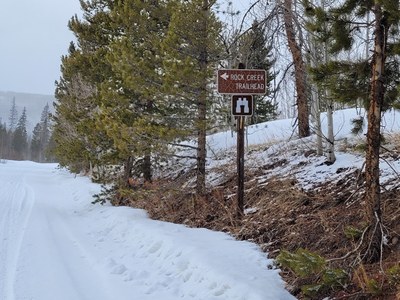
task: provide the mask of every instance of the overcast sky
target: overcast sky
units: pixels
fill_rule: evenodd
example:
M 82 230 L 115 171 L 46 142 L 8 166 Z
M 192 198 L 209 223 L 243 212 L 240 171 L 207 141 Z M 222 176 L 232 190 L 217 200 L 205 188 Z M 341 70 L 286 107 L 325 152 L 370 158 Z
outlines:
M 60 73 L 60 57 L 66 53 L 70 42 L 74 38 L 72 33 L 68 29 L 67 24 L 70 18 L 76 13 L 80 13 L 79 0 L 0 0 L 1 5 L 0 16 L 0 90 L 43 94 L 54 94 L 55 87 L 54 81 L 59 79 Z
M 80 15 L 80 6 L 78 0 L 0 0 L 1 7 L 0 12 L 0 91 L 10 91 L 53 95 L 55 88 L 54 82 L 59 79 L 61 56 L 66 54 L 70 41 L 74 39 L 73 35 L 67 27 L 67 23 L 74 14 Z M 248 6 L 248 0 L 233 0 L 234 6 L 241 10 Z

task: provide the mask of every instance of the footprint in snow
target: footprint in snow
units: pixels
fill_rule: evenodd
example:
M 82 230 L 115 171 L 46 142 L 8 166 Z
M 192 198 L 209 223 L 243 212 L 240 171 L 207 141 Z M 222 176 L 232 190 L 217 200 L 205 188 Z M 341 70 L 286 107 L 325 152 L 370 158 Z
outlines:
M 122 264 L 120 265 L 118 265 L 114 267 L 111 273 L 116 275 L 120 275 L 124 274 L 127 270 L 126 266 Z

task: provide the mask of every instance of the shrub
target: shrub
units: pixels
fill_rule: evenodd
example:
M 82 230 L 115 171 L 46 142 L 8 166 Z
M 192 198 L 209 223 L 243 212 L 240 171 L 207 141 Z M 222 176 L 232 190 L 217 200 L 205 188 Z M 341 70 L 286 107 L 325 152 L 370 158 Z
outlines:
M 298 249 L 294 254 L 287 251 L 282 251 L 277 258 L 277 262 L 282 266 L 291 270 L 297 276 L 304 279 L 307 279 L 312 284 L 306 284 L 301 287 L 302 293 L 307 296 L 315 296 L 323 291 L 345 285 L 348 279 L 347 273 L 341 269 L 333 269 L 328 267 L 327 264 L 326 259 L 315 253 L 313 253 L 305 249 Z
M 386 271 L 387 277 L 388 275 L 389 284 L 400 289 L 400 264 L 399 266 L 398 264 L 393 266 Z

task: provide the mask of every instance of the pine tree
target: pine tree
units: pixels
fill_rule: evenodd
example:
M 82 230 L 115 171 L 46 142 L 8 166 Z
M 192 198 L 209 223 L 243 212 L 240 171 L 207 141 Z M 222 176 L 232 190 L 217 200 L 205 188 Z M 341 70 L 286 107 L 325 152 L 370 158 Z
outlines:
M 191 131 L 191 135 L 197 140 L 197 147 L 196 158 L 197 162 L 196 171 L 197 179 L 196 183 L 198 194 L 205 195 L 206 138 L 207 126 L 207 111 L 212 101 L 212 95 L 209 89 L 209 85 L 214 73 L 221 49 L 218 38 L 221 30 L 221 25 L 211 8 L 216 1 L 206 0 L 192 0 L 190 1 L 176 1 L 176 7 L 172 16 L 168 32 L 162 47 L 165 53 L 164 62 L 165 79 L 164 88 L 169 95 L 175 106 L 180 108 L 182 113 L 179 117 L 187 120 L 185 128 Z M 186 110 L 185 115 L 182 110 Z
M 13 159 L 19 160 L 23 160 L 27 159 L 28 147 L 28 137 L 26 128 L 27 120 L 26 112 L 26 108 L 24 107 L 22 114 L 20 117 L 13 135 L 12 142 Z
M 16 128 L 18 121 L 18 111 L 16 107 L 16 100 L 14 96 L 13 98 L 11 108 L 10 107 L 9 122 L 8 127 L 11 132 L 15 132 L 14 131 Z
M 88 146 L 85 142 L 88 134 L 92 129 L 85 130 L 85 123 L 89 121 L 88 112 L 91 94 L 91 84 L 85 82 L 80 72 L 80 66 L 86 67 L 79 51 L 75 50 L 75 46 L 71 45 L 69 50 L 69 55 L 62 58 L 62 76 L 59 82 L 57 82 L 56 94 L 55 113 L 53 117 L 54 125 L 54 138 L 56 142 L 56 146 L 53 151 L 62 166 L 68 166 L 72 171 L 77 172 L 89 169 L 89 163 L 91 156 Z M 37 133 L 40 135 L 41 130 L 38 126 Z M 41 138 L 38 136 L 38 143 Z
M 367 145 L 366 154 L 366 192 L 365 196 L 366 210 L 366 216 L 369 224 L 368 241 L 364 244 L 363 259 L 366 261 L 377 261 L 381 258 L 384 235 L 382 221 L 382 213 L 380 193 L 380 170 L 379 166 L 381 139 L 381 115 L 386 106 L 385 99 L 391 97 L 388 84 L 391 80 L 384 80 L 390 73 L 390 68 L 386 66 L 390 61 L 386 59 L 391 51 L 388 44 L 390 40 L 388 36 L 392 26 L 397 28 L 400 23 L 399 1 L 391 0 L 381 1 L 375 1 L 371 9 L 375 19 L 373 56 L 372 57 L 371 66 L 370 89 L 368 115 Z M 396 96 L 398 96 L 398 85 L 397 83 Z M 400 46 L 400 42 L 396 41 L 397 46 Z
M 49 142 L 51 132 L 50 131 L 50 115 L 49 106 L 50 105 L 46 104 L 42 111 L 41 118 L 40 122 L 36 124 L 33 131 L 32 138 L 30 146 L 31 154 L 31 160 L 41 162 L 47 161 L 46 154 L 47 147 Z
M 6 148 L 5 153 L 5 157 L 12 159 L 15 157 L 14 152 L 12 148 L 13 137 L 18 121 L 18 110 L 17 110 L 15 97 L 13 97 L 13 98 L 9 114 L 8 123 L 7 142 L 6 140 L 5 146 Z
M 1 118 L 0 120 L 0 159 L 4 159 L 8 158 L 9 145 L 8 144 L 9 138 L 6 124 L 1 122 Z
M 41 124 L 39 123 L 37 123 L 33 130 L 32 137 L 30 145 L 30 150 L 31 160 L 34 161 L 40 162 L 41 160 L 41 143 L 40 139 L 41 131 Z
M 271 83 L 275 78 L 276 74 L 271 73 L 271 69 L 275 61 L 271 56 L 272 44 L 268 44 L 265 28 L 265 24 L 259 23 L 256 19 L 253 23 L 251 28 L 239 39 L 239 60 L 246 65 L 247 69 L 261 69 L 266 71 L 266 80 L 267 94 L 262 96 L 254 96 L 255 106 L 254 114 L 251 119 L 251 124 L 255 124 L 272 120 L 277 117 L 277 104 L 272 103 L 271 95 L 277 91 L 271 91 Z
M 381 116 L 383 111 L 399 102 L 399 82 L 400 45 L 398 38 L 400 21 L 399 4 L 398 0 L 368 1 L 353 1 L 349 0 L 341 3 L 329 11 L 329 18 L 321 19 L 321 23 L 328 21 L 330 31 L 326 33 L 335 39 L 330 51 L 334 53 L 351 50 L 360 40 L 352 32 L 362 32 L 368 26 L 375 25 L 372 30 L 374 42 L 371 51 L 372 57 L 352 61 L 346 60 L 329 62 L 317 70 L 315 78 L 326 82 L 326 86 L 332 89 L 333 93 L 341 99 L 348 99 L 352 100 L 363 99 L 368 110 L 368 121 L 366 163 L 365 219 L 369 226 L 362 251 L 362 260 L 371 262 L 378 260 L 382 254 L 383 240 L 382 217 L 379 177 L 379 158 L 381 138 Z M 369 15 L 373 17 L 372 22 L 367 20 Z M 316 10 L 316 16 L 323 15 Z M 309 7 L 310 11 L 313 11 L 313 7 Z
M 102 104 L 99 92 L 102 82 L 107 81 L 112 72 L 110 66 L 107 62 L 106 57 L 110 40 L 115 34 L 116 29 L 111 28 L 109 9 L 113 6 L 114 1 L 81 1 L 81 7 L 83 11 L 83 20 L 79 20 L 76 16 L 69 21 L 69 28 L 77 37 L 78 46 L 72 43 L 69 48 L 69 52 L 67 56 L 62 57 L 62 77 L 57 83 L 56 96 L 57 100 L 54 118 L 54 128 L 53 137 L 56 145 L 53 150 L 61 165 L 68 166 L 74 171 L 91 170 L 91 166 L 101 164 L 104 157 L 109 160 L 113 153 L 111 142 L 103 131 L 96 127 L 96 117 Z
M 153 161 L 167 150 L 168 143 L 176 137 L 177 131 L 171 115 L 170 103 L 162 93 L 162 59 L 161 42 L 166 33 L 170 17 L 170 5 L 163 1 L 147 1 L 128 0 L 115 6 L 112 12 L 112 21 L 124 34 L 119 38 L 114 40 L 111 45 L 111 50 L 107 58 L 113 69 L 114 75 L 110 81 L 103 85 L 102 92 L 104 103 L 104 108 L 101 113 L 101 123 L 109 137 L 113 139 L 121 157 L 127 158 L 125 165 L 125 182 L 134 172 L 138 175 L 142 175 L 145 181 L 151 181 Z M 132 169 L 134 163 L 137 168 Z M 133 21 L 137 26 L 132 26 Z

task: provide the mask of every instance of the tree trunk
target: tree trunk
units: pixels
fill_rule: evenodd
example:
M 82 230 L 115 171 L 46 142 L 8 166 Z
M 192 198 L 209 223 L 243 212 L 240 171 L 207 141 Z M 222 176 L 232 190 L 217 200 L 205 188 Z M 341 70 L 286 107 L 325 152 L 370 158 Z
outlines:
M 328 103 L 327 104 L 327 119 L 328 127 L 327 146 L 326 151 L 327 163 L 332 164 L 336 161 L 336 158 L 334 148 L 334 137 L 333 108 L 333 103 L 332 101 L 327 99 Z
M 142 164 L 143 177 L 146 182 L 151 182 L 152 180 L 152 170 L 151 159 L 151 155 L 148 153 L 147 152 L 143 158 L 143 166 Z
M 323 154 L 322 131 L 320 113 L 319 102 L 319 98 L 317 90 L 317 86 L 313 86 L 312 91 L 312 96 L 311 94 L 312 100 L 312 112 L 311 110 L 312 124 L 313 122 L 315 128 L 314 129 L 316 135 L 317 143 L 316 151 L 318 156 L 322 156 Z
M 207 111 L 206 107 L 207 101 L 207 87 L 208 55 L 207 43 L 208 35 L 207 21 L 210 7 L 208 0 L 204 0 L 203 3 L 202 12 L 203 16 L 201 21 L 203 26 L 201 32 L 199 33 L 202 40 L 202 49 L 200 49 L 200 57 L 199 61 L 200 73 L 202 77 L 202 80 L 200 88 L 200 94 L 198 99 L 197 134 L 197 159 L 196 182 L 196 189 L 198 194 L 202 196 L 206 195 L 206 115 Z
M 294 18 L 292 8 L 292 0 L 284 0 L 284 21 L 287 38 L 290 51 L 292 55 L 295 69 L 295 81 L 297 97 L 298 118 L 299 134 L 300 137 L 306 137 L 310 135 L 309 120 L 309 116 L 307 96 L 307 90 L 306 69 L 302 54 L 300 45 L 296 42 L 296 36 L 294 26 Z
M 124 181 L 125 185 L 128 185 L 129 178 L 132 177 L 133 163 L 133 158 L 134 157 L 130 156 L 126 158 L 124 165 Z
M 316 135 L 316 151 L 318 156 L 323 156 L 323 145 L 322 138 L 323 136 L 321 122 L 321 112 L 320 108 L 319 89 L 316 84 L 311 84 L 311 103 L 312 103 L 310 112 L 311 122 Z M 316 42 L 312 38 L 311 34 L 308 34 L 308 41 L 311 51 L 311 55 L 308 62 L 312 67 L 316 67 L 318 59 L 317 48 Z
M 335 150 L 334 124 L 333 119 L 333 108 L 334 104 L 333 101 L 330 96 L 330 92 L 328 88 L 325 91 L 325 99 L 327 106 L 327 117 L 328 129 L 327 144 L 326 155 L 327 159 L 327 163 L 332 164 L 336 161 Z M 329 60 L 328 44 L 326 41 L 324 44 L 324 58 L 325 64 L 328 64 Z M 325 9 L 325 2 L 323 2 L 323 6 Z
M 388 25 L 382 15 L 382 10 L 381 5 L 375 3 L 374 15 L 375 13 L 375 28 L 374 51 L 372 62 L 370 102 L 368 114 L 368 127 L 367 138 L 366 161 L 366 178 L 365 209 L 366 217 L 369 227 L 367 237 L 364 243 L 363 256 L 363 260 L 369 262 L 377 261 L 381 257 L 382 233 L 381 229 L 382 221 L 379 174 L 380 135 L 381 115 L 385 90 L 384 85 L 385 48 L 387 39 Z
M 151 145 L 148 146 L 150 147 L 146 149 L 144 154 L 142 167 L 143 177 L 146 183 L 147 182 L 151 182 L 152 180 L 152 172 L 151 153 Z M 153 114 L 154 112 L 154 103 L 152 100 L 148 100 L 146 104 L 146 110 L 149 114 Z

